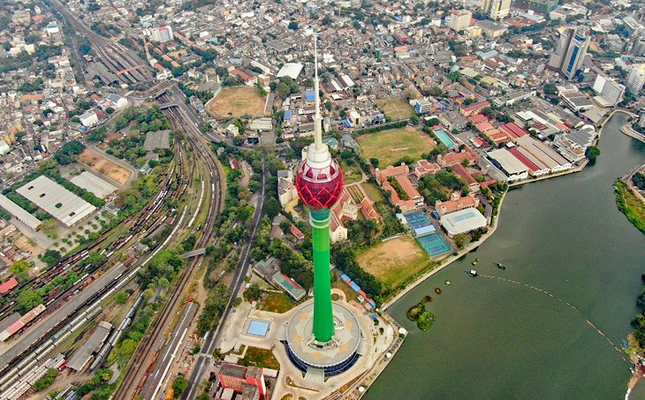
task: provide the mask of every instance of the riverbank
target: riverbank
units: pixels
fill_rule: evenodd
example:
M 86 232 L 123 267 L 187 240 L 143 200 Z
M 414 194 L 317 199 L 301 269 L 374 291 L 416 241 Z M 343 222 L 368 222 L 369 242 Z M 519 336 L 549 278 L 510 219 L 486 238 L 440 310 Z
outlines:
M 645 143 L 645 136 L 635 131 L 631 126 L 632 125 L 628 123 L 628 124 L 623 125 L 620 129 L 621 132 L 626 135 L 630 137 Z
M 636 228 L 640 230 L 645 235 L 645 203 L 639 193 L 635 193 L 634 190 L 630 184 L 622 180 L 618 180 L 614 185 L 616 197 L 616 201 L 618 208 Z
M 385 301 L 382 306 L 383 311 L 387 310 L 394 303 L 406 294 L 424 281 L 475 249 L 485 242 L 489 238 L 493 235 L 497 228 L 499 219 L 501 215 L 503 202 L 507 192 L 503 196 L 500 202 L 497 216 L 494 216 L 493 224 L 487 233 L 481 237 L 479 241 L 470 244 L 465 247 L 455 255 L 452 255 L 445 259 L 440 265 L 424 274 L 404 288 Z M 590 161 L 585 158 L 580 165 L 575 168 L 526 180 L 514 182 L 509 184 L 509 188 L 521 186 L 526 184 L 540 181 L 559 177 L 583 171 Z M 598 137 L 594 140 L 593 145 L 598 145 L 605 124 L 617 113 L 623 113 L 635 118 L 633 113 L 620 109 L 616 109 L 611 112 L 600 123 L 598 129 Z

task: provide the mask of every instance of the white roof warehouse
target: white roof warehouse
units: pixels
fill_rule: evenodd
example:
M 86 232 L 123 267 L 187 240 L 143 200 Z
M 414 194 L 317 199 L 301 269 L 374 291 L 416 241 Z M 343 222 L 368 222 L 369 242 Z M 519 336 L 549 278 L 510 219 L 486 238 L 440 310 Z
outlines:
M 80 221 L 94 212 L 96 208 L 87 202 L 45 176 L 39 176 L 39 177 L 23 186 L 17 190 L 18 193 L 51 215 L 65 226 L 69 227 Z

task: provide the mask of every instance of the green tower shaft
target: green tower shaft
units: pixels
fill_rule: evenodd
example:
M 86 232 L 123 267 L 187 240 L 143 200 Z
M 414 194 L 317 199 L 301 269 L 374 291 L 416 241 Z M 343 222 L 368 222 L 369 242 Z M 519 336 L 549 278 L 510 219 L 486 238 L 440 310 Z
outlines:
M 310 220 L 312 228 L 314 273 L 314 299 L 313 332 L 315 339 L 319 342 L 324 343 L 330 341 L 334 335 L 335 330 L 332 309 L 330 267 L 330 241 L 329 232 L 330 210 L 325 208 L 317 210 L 310 209 Z

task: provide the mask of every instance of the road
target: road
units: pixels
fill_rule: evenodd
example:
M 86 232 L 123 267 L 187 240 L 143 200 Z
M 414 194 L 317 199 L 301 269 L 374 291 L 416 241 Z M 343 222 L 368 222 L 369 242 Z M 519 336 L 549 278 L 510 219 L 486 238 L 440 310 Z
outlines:
M 155 367 L 148 377 L 142 389 L 141 395 L 144 399 L 149 400 L 155 399 L 158 393 L 162 393 L 168 376 L 168 372 L 187 333 L 191 322 L 195 315 L 198 307 L 193 303 L 189 303 L 186 307 L 170 338 L 167 342 L 165 350 L 159 359 Z
M 235 271 L 235 275 L 232 284 L 232 294 L 226 307 L 215 330 L 206 334 L 204 344 L 189 378 L 189 388 L 180 399 L 185 400 L 193 400 L 199 393 L 199 384 L 205 378 L 211 367 L 212 363 L 212 354 L 220 340 L 223 327 L 233 307 L 234 300 L 240 295 L 240 292 L 245 283 L 244 278 L 248 272 L 250 264 L 250 248 L 262 218 L 265 194 L 266 172 L 265 166 L 263 161 L 263 166 L 261 187 L 258 204 L 255 210 L 254 218 L 250 236 L 244 246 L 240 260 Z

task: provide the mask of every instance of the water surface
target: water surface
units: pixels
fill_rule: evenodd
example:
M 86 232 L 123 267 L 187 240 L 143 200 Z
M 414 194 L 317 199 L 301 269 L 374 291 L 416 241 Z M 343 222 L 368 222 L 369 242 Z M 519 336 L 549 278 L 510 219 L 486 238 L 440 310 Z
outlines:
M 615 179 L 645 161 L 645 145 L 620 133 L 618 128 L 628 120 L 625 114 L 617 114 L 606 124 L 599 146 L 602 153 L 595 165 L 587 167 L 583 172 L 525 185 L 509 193 L 502 207 L 500 224 L 496 233 L 475 252 L 438 273 L 410 292 L 390 308 L 389 313 L 411 332 L 399 353 L 366 395 L 367 400 L 396 399 L 606 399 L 624 399 L 630 364 L 587 321 L 591 322 L 619 347 L 630 330 L 629 324 L 636 312 L 635 300 L 642 288 L 640 275 L 645 271 L 645 238 L 616 208 L 612 185 Z M 405 316 L 406 310 L 428 293 L 435 300 L 427 306 L 438 318 L 429 332 L 420 332 Z M 520 285 L 493 278 L 471 278 L 465 272 L 476 257 L 482 259 L 477 268 L 480 274 L 518 281 Z M 505 271 L 495 268 L 493 262 L 502 262 L 508 267 Z M 524 285 L 530 285 L 550 293 L 553 297 Z M 441 286 L 444 294 L 436 295 L 433 289 Z M 444 284 L 446 278 L 453 282 L 448 288 Z

